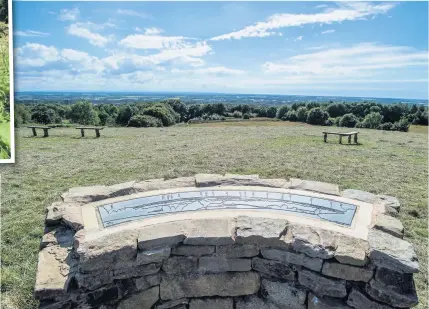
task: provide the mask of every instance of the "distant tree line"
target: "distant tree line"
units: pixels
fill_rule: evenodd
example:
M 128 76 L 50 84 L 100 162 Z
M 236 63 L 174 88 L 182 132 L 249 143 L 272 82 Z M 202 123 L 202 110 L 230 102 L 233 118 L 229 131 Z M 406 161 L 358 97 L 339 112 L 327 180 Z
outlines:
M 0 22 L 8 23 L 8 0 L 0 0 Z
M 297 103 L 275 107 L 241 104 L 226 104 L 222 103 L 206 104 L 184 104 L 178 99 L 169 99 L 161 102 L 124 104 L 119 106 L 110 104 L 96 104 L 86 101 L 80 101 L 74 104 L 66 105 L 50 103 L 30 104 L 32 105 L 18 104 L 15 108 L 16 125 L 30 123 L 53 124 L 66 124 L 73 123 L 87 125 L 146 127 L 153 127 L 170 126 L 180 122 L 197 121 L 224 120 L 228 118 L 239 118 L 248 119 L 257 117 L 274 118 L 285 121 L 304 122 L 316 125 L 365 128 L 388 130 L 408 131 L 409 124 L 428 125 L 428 108 L 422 105 L 392 104 L 378 104 L 370 102 L 354 103 L 334 102 L 320 103 L 316 102 L 304 103 Z

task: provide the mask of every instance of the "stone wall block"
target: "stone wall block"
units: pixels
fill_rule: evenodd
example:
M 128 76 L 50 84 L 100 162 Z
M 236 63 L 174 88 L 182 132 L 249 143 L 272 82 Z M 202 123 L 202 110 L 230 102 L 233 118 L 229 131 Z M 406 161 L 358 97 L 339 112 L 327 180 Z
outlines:
M 257 245 L 253 244 L 233 244 L 235 245 L 216 246 L 216 255 L 219 256 L 223 256 L 229 258 L 250 258 L 259 255 L 259 248 Z
M 336 195 L 340 195 L 339 185 L 322 182 L 305 180 L 303 180 L 295 178 L 291 178 L 290 181 L 288 188 L 292 189 L 303 190 L 311 191 L 325 194 Z
M 138 264 L 148 264 L 157 262 L 161 262 L 170 256 L 171 251 L 171 247 L 162 247 L 158 248 L 154 248 L 156 249 L 142 251 L 137 253 L 137 257 L 136 262 Z
M 419 268 L 417 256 L 412 245 L 408 242 L 381 231 L 375 230 L 374 229 L 369 232 L 368 238 L 370 249 L 369 257 L 374 264 L 379 267 L 386 268 L 396 271 L 407 273 L 417 273 Z
M 275 282 L 264 279 L 263 278 L 261 286 L 262 294 L 267 299 L 275 304 L 281 308 L 296 309 L 305 309 L 306 305 L 307 291 L 301 288 L 296 286 L 292 283 Z
M 298 272 L 298 279 L 300 284 L 309 289 L 315 293 L 320 296 L 327 296 L 341 298 L 345 297 L 347 295 L 346 286 L 346 280 L 333 279 L 325 277 L 315 272 L 310 271 L 306 270 L 302 270 Z
M 355 289 L 352 289 L 348 296 L 347 300 L 347 304 L 352 307 L 356 309 L 393 309 L 393 308 L 387 305 L 376 302 L 371 300 L 361 292 Z
M 280 278 L 286 280 L 295 280 L 295 273 L 293 269 L 289 266 L 280 262 L 272 260 L 262 259 L 258 257 L 252 258 L 252 268 L 257 271 L 268 276 Z
M 198 263 L 198 268 L 199 272 L 211 272 L 215 273 L 222 272 L 238 272 L 249 271 L 252 269 L 251 264 L 251 259 L 229 259 L 222 257 L 216 257 L 206 256 L 204 257 L 200 257 Z
M 374 226 L 374 228 L 382 231 L 391 235 L 399 238 L 403 238 L 404 234 L 404 228 L 400 220 L 391 216 L 382 214 L 378 214 Z
M 172 249 L 171 253 L 172 255 L 191 256 L 197 256 L 197 257 L 214 254 L 215 250 L 215 246 L 200 246 L 184 245 L 180 245 Z
M 323 265 L 322 274 L 326 276 L 331 277 L 342 279 L 350 281 L 354 281 L 369 282 L 373 276 L 374 272 L 373 267 L 360 267 L 343 264 L 330 262 L 325 262 Z
M 158 301 L 159 297 L 159 286 L 155 286 L 145 291 L 134 294 L 128 298 L 125 299 L 121 301 L 117 307 L 117 309 L 133 309 L 137 308 L 142 309 L 151 309 L 154 304 Z
M 356 200 L 372 204 L 377 201 L 377 197 L 376 195 L 372 193 L 359 190 L 351 189 L 347 189 L 341 192 L 341 196 L 347 198 Z
M 171 257 L 165 260 L 162 266 L 162 269 L 165 273 L 170 274 L 181 274 L 193 272 L 197 271 L 198 267 L 198 258 L 193 256 L 171 256 Z
M 319 258 L 311 258 L 304 254 L 295 252 L 275 249 L 262 249 L 261 252 L 262 256 L 267 259 L 274 260 L 284 263 L 297 265 L 305 267 L 315 271 L 321 271 L 323 262 L 323 260 Z
M 199 299 L 195 298 L 190 300 L 189 305 L 189 309 L 233 309 L 234 307 L 234 303 L 232 298 L 205 298 Z
M 172 275 L 164 275 L 160 287 L 160 291 L 161 299 L 168 300 L 192 297 L 202 297 L 219 296 L 223 297 L 240 296 L 254 294 L 260 289 L 260 278 L 258 274 L 254 272 L 229 272 L 231 273 L 207 274 L 202 274 L 180 275 L 176 276 Z

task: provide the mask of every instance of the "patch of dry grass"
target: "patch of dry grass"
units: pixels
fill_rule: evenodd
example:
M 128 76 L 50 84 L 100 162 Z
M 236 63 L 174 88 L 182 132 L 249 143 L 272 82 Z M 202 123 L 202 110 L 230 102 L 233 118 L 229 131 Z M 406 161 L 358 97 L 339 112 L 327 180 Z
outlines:
M 30 130 L 25 128 L 17 130 L 17 164 L 0 167 L 2 178 L 2 300 L 5 308 L 36 308 L 36 303 L 32 298 L 40 239 L 43 233 L 45 207 L 59 198 L 61 193 L 71 187 L 101 184 L 108 185 L 128 181 L 164 177 L 188 176 L 197 173 L 228 173 L 259 174 L 263 177 L 280 178 L 296 177 L 340 184 L 342 189 L 351 188 L 397 196 L 402 204 L 401 219 L 406 229 L 406 239 L 414 244 L 419 257 L 422 272 L 415 277 L 420 301 L 419 309 L 427 308 L 427 220 L 427 170 L 427 135 L 415 133 L 389 132 L 359 129 L 359 140 L 363 145 L 339 145 L 334 137 L 328 144 L 323 142 L 322 132 L 326 127 L 302 125 L 275 125 L 267 123 L 250 125 L 234 124 L 218 125 L 206 124 L 160 128 L 139 129 L 135 128 L 106 128 L 99 139 L 91 137 L 80 139 L 78 129 L 51 129 L 49 138 L 33 138 Z

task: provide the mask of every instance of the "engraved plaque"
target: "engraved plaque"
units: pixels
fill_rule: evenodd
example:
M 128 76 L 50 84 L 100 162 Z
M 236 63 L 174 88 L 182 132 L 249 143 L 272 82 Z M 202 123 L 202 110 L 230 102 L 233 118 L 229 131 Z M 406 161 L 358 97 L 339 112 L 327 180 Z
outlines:
M 181 212 L 226 209 L 248 209 L 254 211 L 271 211 L 291 213 L 328 221 L 347 226 L 351 225 L 356 209 L 355 205 L 344 203 L 330 199 L 318 198 L 309 196 L 276 192 L 241 190 L 203 190 L 199 191 L 182 192 L 149 196 L 103 205 L 98 207 L 99 212 L 103 226 L 107 227 L 126 222 Z

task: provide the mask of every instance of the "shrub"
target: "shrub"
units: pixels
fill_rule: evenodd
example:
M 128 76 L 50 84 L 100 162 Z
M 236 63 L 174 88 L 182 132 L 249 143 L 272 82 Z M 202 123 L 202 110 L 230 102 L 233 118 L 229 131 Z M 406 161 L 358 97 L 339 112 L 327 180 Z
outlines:
M 287 114 L 286 115 L 286 120 L 293 121 L 293 122 L 297 121 L 297 116 L 296 111 L 292 110 L 289 110 Z
M 380 113 L 381 113 L 381 108 L 378 106 L 371 106 L 369 110 L 371 114 L 373 112 Z
M 267 110 L 267 117 L 270 118 L 275 118 L 277 114 L 277 108 L 273 106 L 274 107 L 269 107 Z
M 327 126 L 332 126 L 334 123 L 334 118 L 329 118 L 325 121 L 324 125 Z
M 340 121 L 342 117 L 338 117 L 334 118 L 334 125 L 339 126 Z
M 297 121 L 302 122 L 306 122 L 307 120 L 308 112 L 306 108 L 306 107 L 302 107 L 304 106 L 298 108 L 296 113 Z
M 164 104 L 156 104 L 154 105 L 143 109 L 142 114 L 152 116 L 161 120 L 164 127 L 165 126 L 169 126 L 175 124 L 179 119 L 180 118 L 178 114 L 174 112 L 174 111 L 170 105 Z
M 385 130 L 388 131 L 392 130 L 394 126 L 393 125 L 392 123 L 388 122 L 384 123 L 383 123 L 378 126 L 377 129 L 381 130 Z
M 324 122 L 329 118 L 329 114 L 325 111 L 318 107 L 314 108 L 312 108 L 309 112 L 307 118 L 307 123 L 312 124 L 318 125 L 322 125 L 326 123 Z
M 128 123 L 129 128 L 130 127 L 161 127 L 163 122 L 159 119 L 155 117 L 147 115 L 136 115 L 131 117 Z
M 362 122 L 362 127 L 365 128 L 370 128 L 374 129 L 376 128 L 382 123 L 383 117 L 380 113 L 376 113 L 374 112 L 367 115 Z
M 408 132 L 409 128 L 409 123 L 407 119 L 405 118 L 401 118 L 399 121 L 395 122 L 392 129 L 399 131 L 406 132 Z
M 236 110 L 233 114 L 233 117 L 236 118 L 242 118 L 243 116 L 241 112 L 237 111 Z
M 289 109 L 290 108 L 286 105 L 283 106 L 282 106 L 278 109 L 277 113 L 276 118 L 280 119 L 284 119 L 283 118 L 287 113 Z
M 243 113 L 243 119 L 250 119 L 251 118 L 249 113 L 245 113 L 244 115 Z
M 344 104 L 340 103 L 333 103 L 335 104 L 330 104 L 326 109 L 330 116 L 335 118 L 336 117 L 342 116 L 346 114 L 346 109 Z
M 350 114 L 346 114 L 340 118 L 339 122 L 339 126 L 342 127 L 355 127 L 358 121 L 357 117 L 353 114 L 349 113 Z

